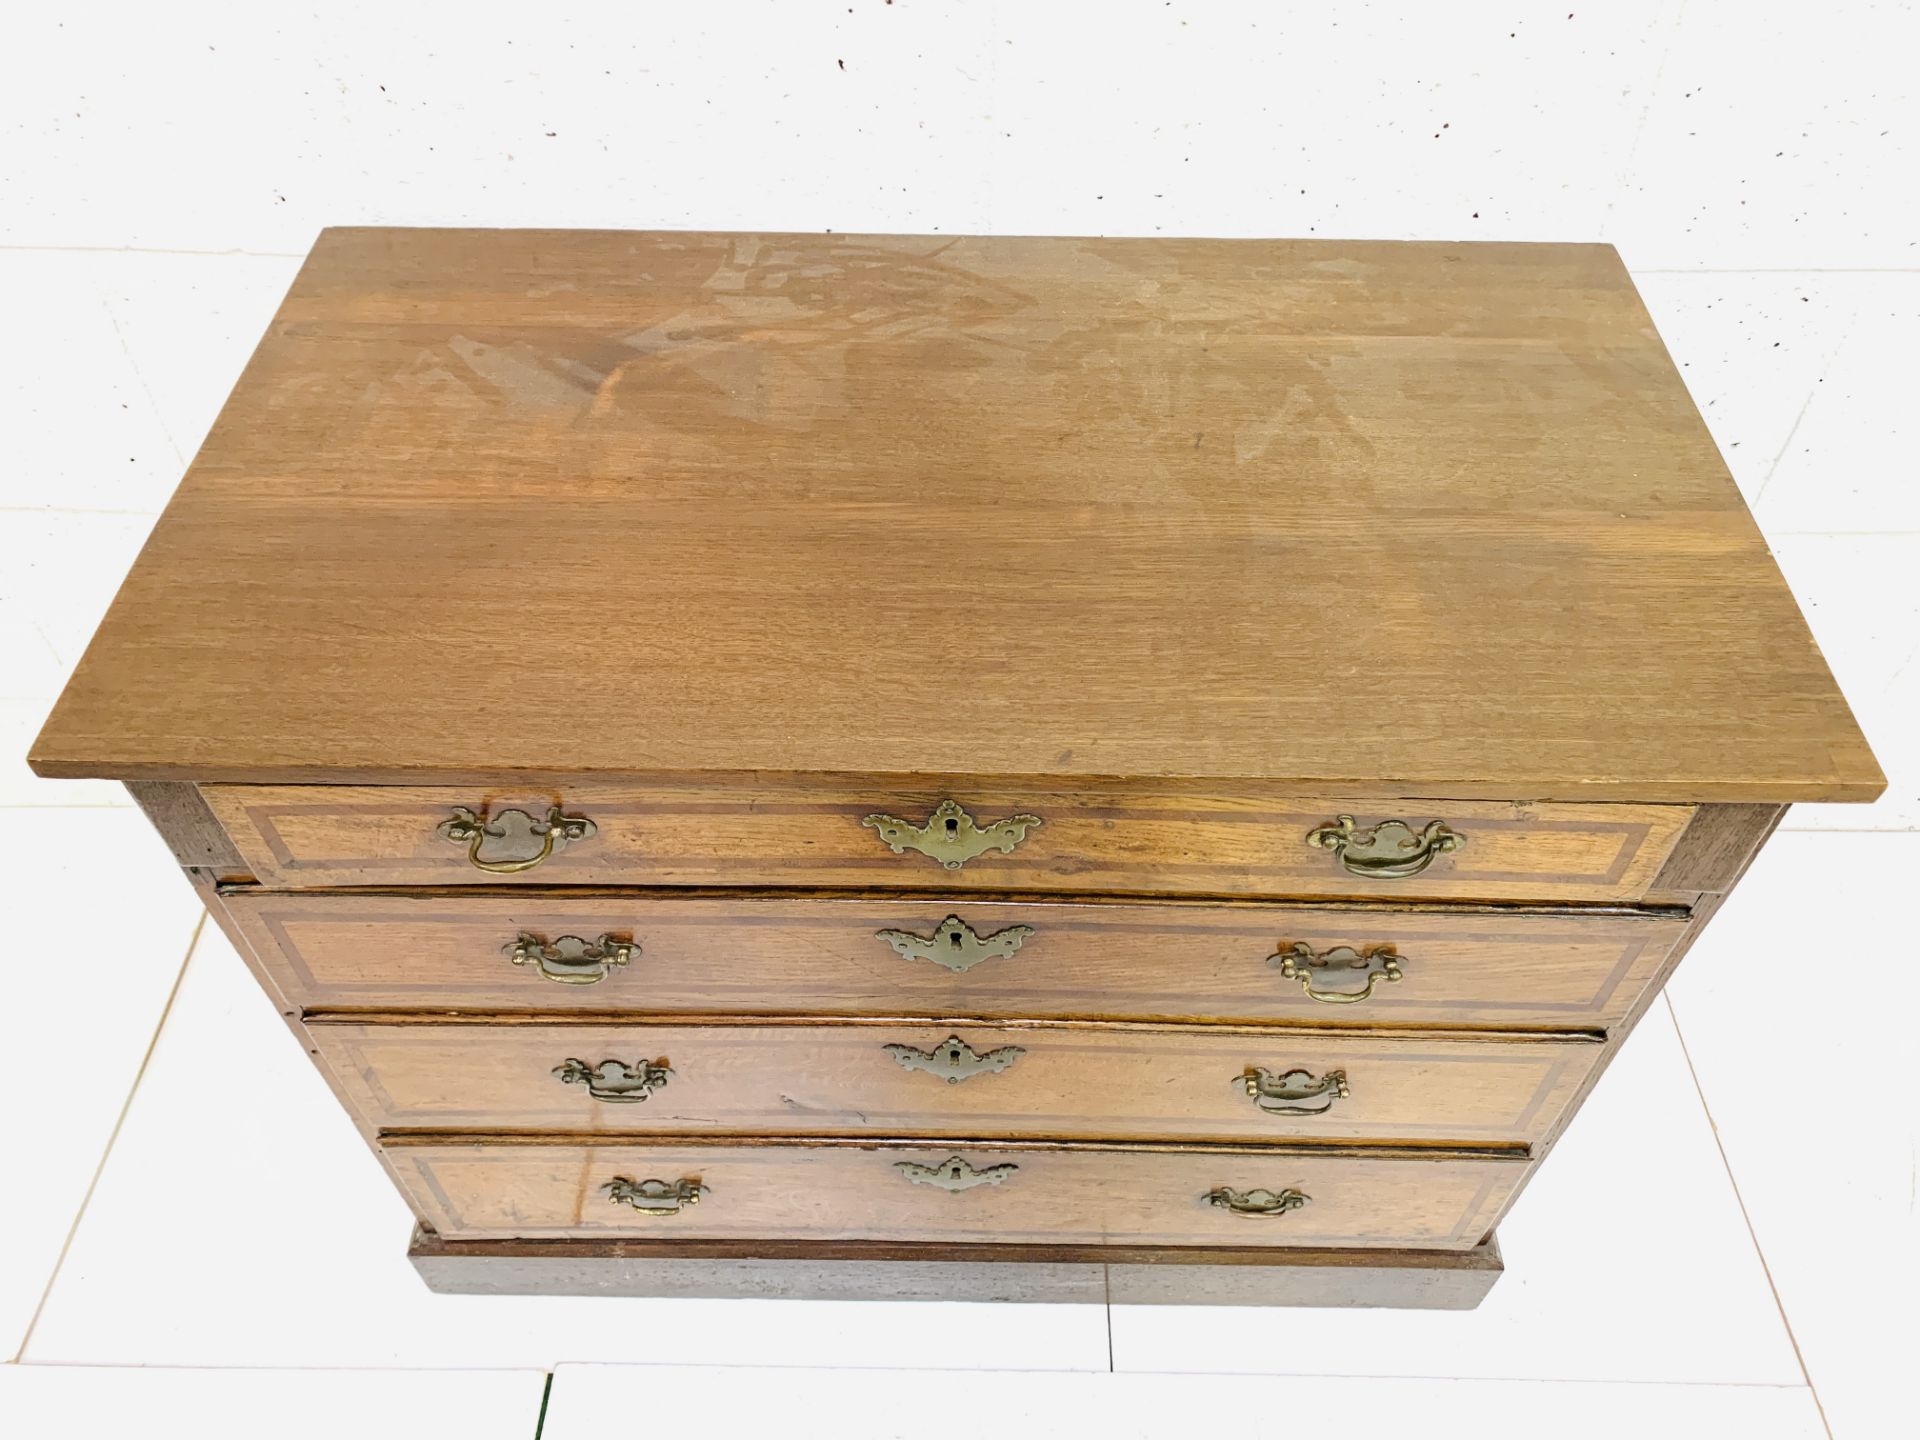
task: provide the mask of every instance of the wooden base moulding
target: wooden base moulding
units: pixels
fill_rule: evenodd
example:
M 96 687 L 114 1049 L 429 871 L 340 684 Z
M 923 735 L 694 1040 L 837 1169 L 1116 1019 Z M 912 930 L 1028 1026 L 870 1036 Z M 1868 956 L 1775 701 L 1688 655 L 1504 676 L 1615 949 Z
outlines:
M 544 1294 L 663 1298 L 750 1298 L 1315 1307 L 1465 1310 L 1477 1308 L 1504 1269 L 1494 1237 L 1467 1251 L 1114 1247 L 553 1240 L 452 1241 L 417 1228 L 408 1256 L 431 1291 L 453 1294 Z

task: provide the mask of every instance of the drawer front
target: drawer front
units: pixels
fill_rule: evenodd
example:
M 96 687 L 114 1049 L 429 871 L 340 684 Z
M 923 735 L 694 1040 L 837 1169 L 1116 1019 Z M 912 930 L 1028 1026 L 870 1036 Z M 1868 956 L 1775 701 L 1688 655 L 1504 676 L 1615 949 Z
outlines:
M 788 787 L 584 785 L 535 794 L 468 788 L 207 786 L 202 793 L 257 879 L 276 888 L 476 884 L 900 888 L 971 892 L 1163 893 L 1289 897 L 1613 901 L 1644 895 L 1692 812 L 1691 807 L 1362 801 L 1349 798 L 1210 798 L 1198 795 L 918 790 L 826 780 Z
M 881 899 L 569 897 L 530 893 L 446 897 L 227 893 L 222 902 L 292 1001 L 309 1011 L 595 1011 L 666 1015 L 939 1016 L 1204 1020 L 1351 1025 L 1602 1028 L 1625 1014 L 1684 930 L 1684 919 L 1635 915 L 1535 915 L 1274 905 Z
M 1414 1151 L 1383 1159 L 1253 1150 L 1190 1152 L 1107 1147 L 827 1146 L 787 1144 L 676 1144 L 387 1145 L 388 1156 L 426 1221 L 444 1238 L 611 1236 L 1069 1243 L 1404 1247 L 1468 1249 L 1482 1239 L 1528 1167 L 1519 1159 L 1425 1157 Z
M 1603 1047 L 1583 1041 L 1369 1039 L 1074 1028 L 895 1025 L 370 1025 L 331 1023 L 310 1026 L 310 1037 L 369 1120 L 382 1129 L 499 1131 L 1004 1136 L 1036 1138 L 1252 1140 L 1271 1137 L 1525 1146 L 1549 1132 L 1597 1061 Z

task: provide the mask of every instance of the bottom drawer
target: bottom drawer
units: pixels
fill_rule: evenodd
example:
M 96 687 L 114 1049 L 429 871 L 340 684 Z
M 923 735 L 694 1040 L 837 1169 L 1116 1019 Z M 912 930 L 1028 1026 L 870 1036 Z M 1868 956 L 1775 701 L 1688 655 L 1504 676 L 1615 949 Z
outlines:
M 1483 1238 L 1528 1168 L 1525 1160 L 1402 1153 L 1363 1156 L 1242 1147 L 1189 1150 L 1054 1144 L 959 1146 L 736 1142 L 711 1144 L 389 1144 L 386 1152 L 425 1220 L 444 1238 L 643 1235 L 752 1239 L 861 1239 L 909 1241 L 1471 1248 Z

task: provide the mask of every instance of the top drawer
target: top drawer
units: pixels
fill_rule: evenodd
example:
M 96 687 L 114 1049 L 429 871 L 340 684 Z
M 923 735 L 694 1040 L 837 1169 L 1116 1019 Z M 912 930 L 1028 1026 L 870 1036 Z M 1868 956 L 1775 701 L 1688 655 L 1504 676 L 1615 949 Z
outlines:
M 1644 895 L 1694 810 L 1689 806 L 1421 801 L 1129 791 L 912 788 L 833 776 L 802 781 L 672 785 L 582 784 L 546 791 L 479 787 L 205 786 L 202 792 L 256 879 L 271 887 L 498 885 L 833 887 L 1017 893 L 1053 892 L 1552 901 L 1628 901 Z

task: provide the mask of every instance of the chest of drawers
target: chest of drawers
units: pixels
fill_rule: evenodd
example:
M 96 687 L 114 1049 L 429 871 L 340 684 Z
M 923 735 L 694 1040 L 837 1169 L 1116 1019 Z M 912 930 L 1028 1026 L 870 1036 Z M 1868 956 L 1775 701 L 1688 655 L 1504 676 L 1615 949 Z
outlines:
M 367 230 L 323 234 L 34 748 L 40 773 L 126 780 L 415 1210 L 414 1264 L 440 1290 L 1033 1298 L 1109 1293 L 1134 1301 L 1471 1306 L 1501 1272 L 1493 1231 L 1652 997 L 1793 800 L 1869 800 L 1884 783 L 1618 260 L 1607 247 Z

